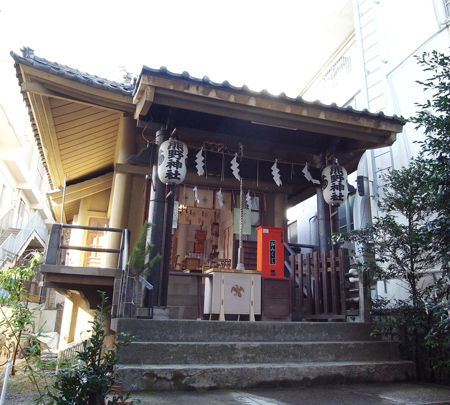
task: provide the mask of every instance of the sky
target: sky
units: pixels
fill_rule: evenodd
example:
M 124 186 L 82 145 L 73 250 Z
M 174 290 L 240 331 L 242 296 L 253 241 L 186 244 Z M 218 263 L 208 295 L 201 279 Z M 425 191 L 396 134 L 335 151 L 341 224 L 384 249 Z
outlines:
M 82 0 L 69 2 L 62 0 L 0 0 L 0 102 L 17 132 L 28 132 L 28 121 L 24 119 L 23 104 L 9 51 L 19 53 L 23 46 L 32 47 L 36 55 L 83 71 L 113 80 L 121 80 L 123 69 L 138 75 L 143 65 L 155 68 L 163 66 L 174 72 L 188 71 L 194 77 L 208 76 L 211 80 L 219 82 L 226 80 L 237 87 L 245 84 L 255 91 L 265 89 L 274 94 L 284 93 L 295 97 L 320 65 L 332 42 L 326 23 L 346 0 L 279 0 L 275 1 L 257 0 L 208 0 L 132 0 L 124 1 Z

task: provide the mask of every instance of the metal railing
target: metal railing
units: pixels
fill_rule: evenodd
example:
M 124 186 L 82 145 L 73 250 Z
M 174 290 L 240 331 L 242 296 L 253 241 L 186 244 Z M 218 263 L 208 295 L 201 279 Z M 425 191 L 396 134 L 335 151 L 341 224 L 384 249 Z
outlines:
M 58 224 L 54 224 L 51 231 L 47 252 L 45 260 L 45 264 L 52 265 L 65 265 L 71 267 L 75 267 L 66 262 L 66 252 L 71 250 L 75 251 L 103 253 L 110 254 L 117 254 L 118 256 L 116 268 L 121 269 L 121 275 L 119 285 L 114 282 L 114 289 L 118 288 L 118 294 L 114 293 L 117 298 L 113 299 L 112 306 L 113 317 L 120 316 L 125 316 L 124 309 L 129 288 L 128 254 L 129 250 L 129 230 L 120 228 L 98 227 L 80 225 Z M 112 248 L 94 247 L 75 245 L 70 245 L 70 238 L 64 234 L 64 230 L 73 230 L 92 231 L 120 233 L 120 243 L 119 248 Z
M 11 234 L 0 244 L 0 266 L 5 260 L 14 261 L 23 252 L 32 235 L 35 234 L 40 238 L 44 245 L 48 236 L 48 231 L 46 226 L 39 213 L 35 212 L 27 223 L 25 227 L 16 234 Z
M 13 207 L 12 209 L 11 207 L 0 219 L 0 235 L 9 228 L 12 227 L 12 222 L 14 211 Z
M 129 230 L 120 228 L 96 227 L 80 225 L 60 224 L 54 224 L 52 228 L 46 257 L 44 264 L 65 265 L 65 252 L 71 250 L 87 252 L 118 254 L 117 268 L 125 271 L 128 260 L 129 238 Z M 113 248 L 93 247 L 74 245 L 70 245 L 63 240 L 65 239 L 63 232 L 64 229 L 108 232 L 121 233 L 120 248 Z

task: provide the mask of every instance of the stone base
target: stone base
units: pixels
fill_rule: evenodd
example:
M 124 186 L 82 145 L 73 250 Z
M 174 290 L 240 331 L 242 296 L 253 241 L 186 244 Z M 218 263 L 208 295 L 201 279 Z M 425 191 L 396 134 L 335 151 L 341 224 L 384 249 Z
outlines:
M 122 365 L 118 367 L 118 377 L 123 384 L 124 391 L 155 391 L 213 389 L 234 389 L 255 387 L 306 386 L 317 384 L 332 384 L 407 381 L 415 378 L 414 366 L 413 362 L 398 362 L 349 362 L 289 364 L 284 363 L 220 365 L 152 365 Z
M 153 319 L 158 320 L 168 320 L 169 318 L 169 308 L 165 307 L 154 307 L 153 310 Z

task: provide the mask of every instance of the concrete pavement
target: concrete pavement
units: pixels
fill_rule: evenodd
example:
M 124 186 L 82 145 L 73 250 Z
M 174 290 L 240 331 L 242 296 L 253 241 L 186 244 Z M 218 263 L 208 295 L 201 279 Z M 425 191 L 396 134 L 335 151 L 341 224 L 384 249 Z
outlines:
M 335 385 L 288 388 L 267 388 L 236 390 L 195 391 L 184 391 L 158 392 L 146 394 L 134 394 L 131 398 L 141 400 L 141 405 L 217 405 L 221 404 L 230 405 L 321 405 L 404 405 L 450 405 L 450 387 L 438 385 L 409 382 L 410 383 L 384 383 L 362 384 Z

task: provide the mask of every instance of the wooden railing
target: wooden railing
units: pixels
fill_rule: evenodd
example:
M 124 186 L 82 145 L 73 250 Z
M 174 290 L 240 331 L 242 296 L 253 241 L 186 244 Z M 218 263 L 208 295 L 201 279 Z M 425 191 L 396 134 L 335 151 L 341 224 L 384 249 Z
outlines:
M 348 270 L 348 259 L 346 250 L 337 250 L 337 252 L 324 252 L 320 253 L 316 252 L 305 254 L 298 254 L 290 255 L 291 282 L 292 290 L 292 302 L 293 314 L 296 318 L 304 320 L 345 320 L 346 310 L 345 274 Z

